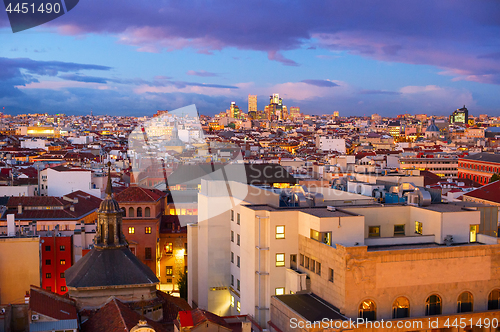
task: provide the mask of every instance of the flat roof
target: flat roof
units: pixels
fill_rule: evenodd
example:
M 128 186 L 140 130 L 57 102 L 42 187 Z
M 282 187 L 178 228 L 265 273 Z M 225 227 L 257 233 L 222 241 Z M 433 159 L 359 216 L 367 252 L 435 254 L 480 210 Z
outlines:
M 308 321 L 312 322 L 319 321 L 325 318 L 332 320 L 347 320 L 347 318 L 339 313 L 339 309 L 315 295 L 311 293 L 312 294 L 299 294 L 279 295 L 275 297 Z
M 357 214 L 342 211 L 337 208 L 333 211 L 328 210 L 327 206 L 305 207 L 275 207 L 265 204 L 252 204 L 248 205 L 243 205 L 246 207 L 253 210 L 258 211 L 290 211 L 290 210 L 303 212 L 314 216 L 322 218 L 335 217 L 345 217 L 354 216 Z
M 390 245 L 368 246 L 367 251 L 373 251 L 396 250 L 420 249 L 435 248 L 439 247 L 444 248 L 448 247 L 447 245 L 443 244 L 431 243 L 421 243 L 419 244 L 410 244 Z M 471 243 L 454 243 L 449 246 L 450 247 L 454 247 L 461 246 L 459 247 L 468 246 L 480 246 L 485 244 L 478 242 L 473 242 Z

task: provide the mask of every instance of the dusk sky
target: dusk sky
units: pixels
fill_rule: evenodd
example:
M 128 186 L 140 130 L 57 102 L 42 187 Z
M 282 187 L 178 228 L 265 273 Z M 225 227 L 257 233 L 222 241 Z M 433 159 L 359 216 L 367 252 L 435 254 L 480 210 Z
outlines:
M 272 93 L 279 93 L 287 106 L 300 106 L 302 112 L 310 114 L 331 114 L 336 110 L 343 116 L 377 113 L 390 116 L 405 113 L 447 115 L 465 105 L 472 114 L 500 115 L 500 1 L 403 0 L 337 1 L 245 1 L 81 0 L 75 8 L 58 19 L 35 28 L 13 34 L 3 5 L 0 15 L 0 110 L 5 107 L 4 113 L 41 112 L 75 114 L 100 114 L 123 115 L 151 115 L 158 110 L 170 110 L 195 103 L 200 113 L 212 115 L 226 109 L 233 100 L 246 112 L 248 94 L 258 94 L 258 108 L 263 109 Z

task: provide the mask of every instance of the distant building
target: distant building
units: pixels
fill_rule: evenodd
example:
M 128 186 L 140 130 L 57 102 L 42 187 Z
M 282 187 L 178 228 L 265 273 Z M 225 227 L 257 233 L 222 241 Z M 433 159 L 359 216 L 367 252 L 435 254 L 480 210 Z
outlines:
M 294 118 L 300 117 L 300 107 L 296 106 L 292 106 L 291 108 L 290 106 L 290 118 L 292 119 L 296 119 Z
M 334 117 L 338 118 L 339 116 L 339 111 L 334 111 L 333 113 L 333 117 Z
M 75 192 L 80 190 L 88 194 L 101 198 L 104 194 L 105 185 L 107 178 L 92 171 L 76 167 L 61 166 L 50 167 L 40 171 L 40 190 L 41 196 L 61 196 Z
M 55 233 L 53 237 L 40 237 L 41 245 L 40 252 L 41 250 L 42 276 L 42 283 L 41 287 L 46 290 L 62 295 L 67 293 L 67 289 L 65 275 L 65 271 L 72 266 L 73 260 L 72 250 L 73 246 L 71 236 L 55 236 Z
M 270 96 L 270 100 L 269 105 L 266 106 L 265 109 L 267 115 L 267 119 L 270 120 L 286 120 L 286 116 L 288 116 L 288 114 L 284 114 L 284 109 L 283 102 L 282 98 L 279 97 L 279 94 L 274 94 Z M 285 107 L 285 111 L 286 113 L 286 109 Z
M 321 150 L 322 151 L 335 151 L 341 153 L 341 154 L 345 154 L 346 150 L 346 146 L 345 139 L 341 138 L 334 137 L 328 136 L 317 136 L 316 139 L 316 148 Z
M 459 159 L 458 164 L 458 177 L 470 179 L 481 184 L 487 184 L 493 175 L 494 174 L 500 174 L 500 155 L 496 154 L 488 153 L 479 153 L 471 155 Z
M 434 139 L 439 138 L 440 134 L 440 130 L 439 129 L 436 125 L 434 119 L 433 120 L 432 118 L 431 123 L 426 129 L 425 134 L 426 139 Z
M 455 110 L 450 117 L 450 123 L 453 124 L 468 124 L 469 116 L 468 109 L 464 106 L 465 107 Z
M 378 114 L 374 113 L 376 114 L 372 114 L 371 117 L 372 121 L 377 122 L 381 121 L 382 119 L 382 117 Z
M 253 112 L 256 114 L 257 110 L 257 95 L 248 95 L 248 113 L 249 115 L 252 111 Z

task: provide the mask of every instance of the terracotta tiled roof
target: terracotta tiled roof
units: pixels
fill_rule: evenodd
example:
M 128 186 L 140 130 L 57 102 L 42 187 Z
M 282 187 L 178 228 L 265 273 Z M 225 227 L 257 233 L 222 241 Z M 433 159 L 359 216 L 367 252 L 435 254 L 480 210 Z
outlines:
M 167 194 L 159 190 L 155 189 L 148 189 L 136 186 L 134 186 L 126 189 L 115 195 L 115 199 L 120 203 L 135 202 L 155 202 L 159 200 Z
M 139 323 L 139 320 L 146 320 L 149 325 L 154 328 L 156 332 L 165 332 L 167 331 L 161 324 L 145 318 L 129 308 L 115 297 L 95 313 L 89 320 L 82 324 L 82 332 L 129 332 L 133 327 Z
M 195 327 L 205 322 L 209 321 L 224 327 L 231 329 L 230 328 L 226 321 L 221 317 L 208 311 L 197 308 L 197 309 L 189 311 L 185 311 L 179 312 L 179 316 L 178 320 L 182 328 L 183 327 L 187 327 L 191 326 Z
M 182 311 L 188 311 L 192 310 L 191 306 L 183 299 L 179 297 L 175 297 L 161 291 L 157 290 L 157 297 L 162 299 L 163 305 L 163 320 L 166 322 L 172 322 L 176 319 L 179 312 Z
M 491 183 L 479 188 L 465 194 L 464 195 L 464 196 L 469 197 L 485 200 L 497 203 L 500 203 L 500 181 L 496 181 L 492 183 Z
M 32 311 L 58 320 L 64 320 L 77 319 L 77 310 L 74 301 L 64 296 L 59 295 L 32 285 L 30 292 L 30 301 L 29 306 Z

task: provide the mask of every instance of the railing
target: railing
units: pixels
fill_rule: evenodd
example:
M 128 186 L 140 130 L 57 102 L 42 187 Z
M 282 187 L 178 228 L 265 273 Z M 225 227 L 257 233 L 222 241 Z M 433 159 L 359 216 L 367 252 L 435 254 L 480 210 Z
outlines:
M 418 235 L 406 236 L 384 237 L 380 237 L 364 238 L 365 245 L 370 246 L 398 245 L 412 244 L 435 243 L 435 235 L 434 234 L 430 235 Z

